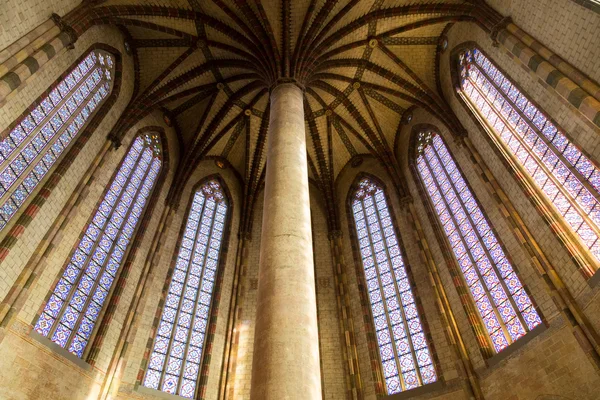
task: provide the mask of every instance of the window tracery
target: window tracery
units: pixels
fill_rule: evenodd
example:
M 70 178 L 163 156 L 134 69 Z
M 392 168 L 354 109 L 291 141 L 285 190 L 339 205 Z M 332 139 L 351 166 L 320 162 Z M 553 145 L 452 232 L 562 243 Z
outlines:
M 380 359 L 382 366 L 386 390 L 389 395 L 438 381 L 429 346 L 418 311 L 410 280 L 407 274 L 407 268 L 402 255 L 383 189 L 370 179 L 364 178 L 359 183 L 352 201 L 352 208 L 368 295 L 370 303 Z
M 0 231 L 4 228 L 60 157 L 82 130 L 111 91 L 115 65 L 114 56 L 102 50 L 93 50 L 47 95 L 43 97 L 39 104 L 14 127 L 7 136 L 0 141 Z
M 478 49 L 469 49 L 459 54 L 461 92 L 475 112 L 488 126 L 499 144 L 523 169 L 527 176 L 573 234 L 580 246 L 592 255 L 596 265 L 583 265 L 585 275 L 590 277 L 597 271 L 600 258 L 600 168 L 570 140 L 564 131 L 549 119 L 547 115 L 534 104 Z
M 501 351 L 533 329 L 542 322 L 530 298 L 477 201 L 441 137 L 436 133 L 429 131 L 422 131 L 418 134 L 416 166 L 427 193 L 447 238 L 464 280 L 495 351 Z
M 154 341 L 143 384 L 147 387 L 188 398 L 193 398 L 197 390 L 199 375 L 205 350 L 205 344 L 214 288 L 216 280 L 224 228 L 228 208 L 226 198 L 219 181 L 212 179 L 202 185 L 194 195 L 178 252 L 174 271 Z
M 61 277 L 52 292 L 34 328 L 39 333 L 78 357 L 82 357 L 93 330 L 129 247 L 161 168 L 162 161 L 159 136 L 155 134 L 145 134 L 136 137 L 104 196 L 99 204 L 75 249 L 71 254 Z

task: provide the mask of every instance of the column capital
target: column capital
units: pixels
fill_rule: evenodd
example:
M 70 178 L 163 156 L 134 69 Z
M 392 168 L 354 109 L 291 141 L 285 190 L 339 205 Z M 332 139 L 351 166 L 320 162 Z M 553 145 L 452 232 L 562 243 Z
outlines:
M 113 149 L 119 149 L 122 143 L 120 138 L 112 132 L 107 135 L 107 139 L 112 143 Z
M 342 238 L 343 236 L 343 234 L 341 230 L 333 230 L 328 233 L 328 237 L 330 241 L 336 239 Z
M 269 92 L 272 93 L 274 89 L 284 84 L 292 84 L 296 86 L 303 92 L 305 91 L 305 86 L 299 82 L 294 78 L 278 78 L 269 88 Z
M 51 18 L 58 27 L 60 28 L 61 32 L 66 33 L 70 40 L 70 43 L 66 47 L 70 50 L 74 49 L 74 43 L 78 40 L 78 36 L 74 28 L 67 23 L 61 16 L 55 13 L 52 13 Z
M 248 240 L 248 241 L 252 240 L 252 236 L 251 232 L 245 231 L 240 231 L 238 234 L 238 238 L 241 240 Z
M 407 195 L 399 199 L 400 207 L 403 209 L 407 208 L 407 206 L 408 206 L 414 202 L 414 200 L 412 196 L 411 195 Z
M 498 35 L 504 28 L 505 30 L 507 26 L 512 23 L 512 18 L 509 16 L 505 16 L 507 17 L 502 18 L 498 23 L 491 28 L 490 32 L 490 36 L 494 47 L 498 47 L 499 46 Z

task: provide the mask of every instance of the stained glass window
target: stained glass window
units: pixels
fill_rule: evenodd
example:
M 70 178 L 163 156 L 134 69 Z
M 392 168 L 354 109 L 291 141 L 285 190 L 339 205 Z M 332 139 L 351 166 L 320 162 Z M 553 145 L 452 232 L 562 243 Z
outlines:
M 192 200 L 188 218 L 178 252 L 174 271 L 154 341 L 143 385 L 147 387 L 188 398 L 194 397 L 197 387 L 211 310 L 212 296 L 216 279 L 224 227 L 227 211 L 227 205 L 223 190 L 218 181 L 210 180 L 199 188 Z
M 482 210 L 441 137 L 434 132 L 419 132 L 417 151 L 417 168 L 442 227 L 449 242 L 466 284 L 495 351 L 499 352 L 540 324 L 541 320 L 536 310 Z
M 365 178 L 360 181 L 352 203 L 352 208 L 373 319 L 386 388 L 389 395 L 435 382 L 437 377 L 431 354 L 418 312 L 407 271 L 395 232 L 383 189 L 370 179 Z
M 101 50 L 94 50 L 87 55 L 49 94 L 42 98 L 38 105 L 0 141 L 0 231 L 4 228 L 51 168 L 78 135 L 102 102 L 106 99 L 112 88 L 112 76 L 114 72 L 114 59 L 112 55 Z
M 121 164 L 102 200 L 99 204 L 82 236 L 67 262 L 63 275 L 52 292 L 35 326 L 36 331 L 77 356 L 81 357 L 112 286 L 128 248 L 161 168 L 161 154 L 159 137 L 153 133 L 137 136 Z
M 561 128 L 556 125 L 494 66 L 486 56 L 476 49 L 464 51 L 459 57 L 461 80 L 461 91 L 478 114 L 487 124 L 501 146 L 520 164 L 543 195 L 561 216 L 581 245 L 591 253 L 596 261 L 600 261 L 600 168 L 572 142 Z M 587 266 L 585 272 L 590 276 L 596 272 L 597 267 Z

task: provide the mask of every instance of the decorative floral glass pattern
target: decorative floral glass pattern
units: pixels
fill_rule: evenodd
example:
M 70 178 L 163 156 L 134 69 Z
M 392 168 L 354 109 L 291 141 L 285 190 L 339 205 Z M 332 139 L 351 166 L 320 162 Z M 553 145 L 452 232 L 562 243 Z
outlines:
M 111 82 L 114 66 L 113 56 L 103 51 L 93 51 L 82 61 L 29 113 L 8 135 L 0 141 L 0 230 L 4 228 L 76 136 L 81 132 L 83 127 L 110 92 L 112 87 Z
M 81 358 L 86 345 L 122 262 L 144 209 L 161 167 L 161 154 L 158 135 L 142 135 L 135 139 L 110 185 L 109 189 L 93 215 L 84 234 L 68 261 L 63 275 L 52 292 L 44 309 L 35 326 L 36 331 Z
M 369 297 L 386 387 L 389 395 L 435 382 L 437 378 L 427 340 L 420 321 L 412 290 L 386 201 L 384 191 L 369 179 L 364 179 L 359 182 L 359 187 L 354 196 L 352 207 L 365 277 Z
M 196 390 L 201 366 L 212 300 L 227 209 L 226 201 L 220 184 L 215 180 L 210 180 L 195 193 L 180 246 L 174 271 L 156 335 L 143 386 L 192 399 Z
M 420 132 L 418 139 L 417 168 L 447 237 L 485 328 L 497 353 L 540 324 L 541 320 L 530 299 L 489 224 L 489 223 L 440 136 L 431 132 Z
M 461 68 L 461 84 L 462 92 L 479 114 L 488 124 L 506 150 L 516 159 L 536 185 L 552 204 L 578 238 L 580 242 L 600 262 L 600 178 L 600 169 L 572 143 L 565 133 L 558 127 L 522 93 L 476 48 L 462 53 L 459 57 Z M 594 274 L 597 268 L 588 266 L 585 272 L 590 276 Z

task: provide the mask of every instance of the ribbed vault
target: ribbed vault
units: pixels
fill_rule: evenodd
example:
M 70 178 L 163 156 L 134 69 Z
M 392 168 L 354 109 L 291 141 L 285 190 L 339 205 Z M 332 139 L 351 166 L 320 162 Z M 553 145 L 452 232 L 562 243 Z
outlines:
M 118 123 L 114 135 L 120 137 L 154 109 L 162 109 L 178 131 L 182 152 L 172 196 L 176 198 L 200 160 L 210 156 L 237 170 L 245 183 L 244 210 L 251 209 L 264 175 L 270 89 L 282 82 L 294 82 L 304 90 L 304 100 L 310 177 L 322 191 L 328 203 L 330 229 L 336 229 L 337 219 L 333 210 L 333 189 L 336 176 L 348 162 L 359 163 L 361 154 L 372 154 L 386 165 L 401 194 L 405 186 L 392 151 L 396 134 L 408 109 L 415 106 L 424 108 L 440 119 L 454 132 L 462 133 L 462 128 L 441 96 L 437 79 L 436 55 L 441 50 L 443 34 L 450 24 L 460 21 L 475 21 L 489 30 L 500 16 L 490 15 L 491 9 L 467 1 L 453 0 L 394 1 L 390 0 L 260 0 L 246 1 L 224 0 L 109 0 L 88 2 L 69 22 L 78 33 L 95 24 L 118 25 L 128 38 L 137 64 L 135 97 Z

